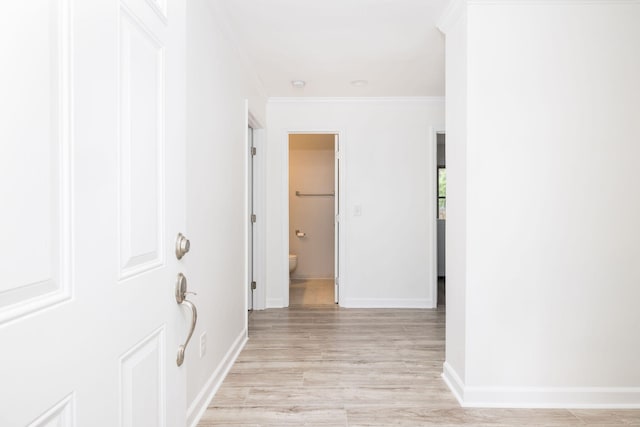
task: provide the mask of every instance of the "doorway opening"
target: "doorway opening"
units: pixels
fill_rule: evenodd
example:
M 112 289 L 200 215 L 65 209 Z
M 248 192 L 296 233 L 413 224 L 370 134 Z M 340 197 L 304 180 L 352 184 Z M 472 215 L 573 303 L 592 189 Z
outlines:
M 437 189 L 436 193 L 437 201 L 436 205 L 437 209 L 437 296 L 438 306 L 445 306 L 446 300 L 446 271 L 445 252 L 446 230 L 446 158 L 445 152 L 446 140 L 444 133 L 437 133 L 437 166 L 436 171 Z
M 289 134 L 288 146 L 289 172 L 289 186 L 288 190 L 289 202 L 289 306 L 327 305 L 338 303 L 338 282 L 339 272 L 338 257 L 339 225 L 339 154 L 337 134 L 300 134 Z

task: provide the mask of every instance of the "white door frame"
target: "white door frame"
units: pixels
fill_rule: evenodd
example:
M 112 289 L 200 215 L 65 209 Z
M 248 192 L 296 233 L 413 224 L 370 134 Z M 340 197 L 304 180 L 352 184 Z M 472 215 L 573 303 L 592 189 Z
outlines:
M 256 149 L 257 153 L 253 160 L 253 210 L 256 215 L 257 220 L 253 227 L 253 277 L 257 284 L 253 297 L 253 310 L 262 310 L 266 308 L 266 265 L 266 250 L 265 193 L 266 171 L 265 164 L 266 160 L 265 145 L 266 136 L 264 128 L 251 112 L 248 101 L 246 101 L 246 124 L 253 129 L 253 145 Z M 251 234 L 251 221 L 245 221 L 245 240 L 247 244 L 247 251 L 245 259 L 245 281 L 247 293 L 245 300 L 248 302 L 246 307 L 248 311 L 251 296 L 249 287 L 251 266 L 249 265 L 251 245 L 249 241 Z M 245 158 L 245 204 L 245 210 L 250 216 L 250 185 L 251 169 L 250 158 L 247 154 Z M 244 145 L 248 150 L 250 142 L 247 135 Z
M 289 136 L 293 134 L 321 134 L 338 135 L 338 145 L 337 150 L 340 154 L 340 173 L 338 187 L 341 191 L 335 196 L 334 204 L 339 204 L 341 208 L 340 221 L 340 233 L 338 239 L 339 256 L 337 262 L 340 267 L 339 271 L 334 271 L 334 275 L 341 274 L 338 278 L 340 288 L 338 294 L 338 304 L 345 299 L 347 285 L 345 267 L 346 252 L 345 247 L 345 235 L 347 228 L 347 224 L 345 212 L 346 200 L 345 182 L 346 170 L 345 142 L 346 138 L 344 130 L 310 129 L 290 129 L 284 132 L 282 139 L 283 143 L 282 149 L 283 157 L 282 169 L 283 173 L 281 192 L 283 204 L 282 238 L 284 253 L 281 254 L 283 275 L 281 279 L 281 283 L 284 307 L 289 307 L 289 196 Z

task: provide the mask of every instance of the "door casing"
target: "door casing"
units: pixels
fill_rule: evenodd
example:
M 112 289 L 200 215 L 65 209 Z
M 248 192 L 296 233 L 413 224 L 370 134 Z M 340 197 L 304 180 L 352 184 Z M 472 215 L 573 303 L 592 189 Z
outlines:
M 250 287 L 251 277 L 251 270 L 253 266 L 253 279 L 256 283 L 256 288 L 253 293 L 253 309 L 261 310 L 266 308 L 266 294 L 265 263 L 266 259 L 265 232 L 265 166 L 266 155 L 264 151 L 265 130 L 262 125 L 250 111 L 249 102 L 245 102 L 247 127 L 252 129 L 253 145 L 256 149 L 256 154 L 253 158 L 253 166 L 248 154 L 245 167 L 246 173 L 246 185 L 247 193 L 245 198 L 247 205 L 245 210 L 249 216 L 253 204 L 253 212 L 257 218 L 252 230 L 250 220 L 246 221 L 247 227 L 245 231 L 247 245 L 246 264 L 245 268 L 246 274 L 245 280 L 247 292 L 247 311 L 250 307 L 251 293 Z M 250 142 L 247 135 L 245 146 L 249 150 Z M 253 231 L 253 245 L 249 240 Z

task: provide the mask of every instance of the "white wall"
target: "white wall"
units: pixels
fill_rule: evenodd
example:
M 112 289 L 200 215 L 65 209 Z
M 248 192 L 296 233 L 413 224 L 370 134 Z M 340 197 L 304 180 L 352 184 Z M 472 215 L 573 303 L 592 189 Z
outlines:
M 467 33 L 467 189 L 466 294 L 446 297 L 449 305 L 465 301 L 466 329 L 447 327 L 447 343 L 466 341 L 465 360 L 447 350 L 447 360 L 458 372 L 463 382 L 462 400 L 469 405 L 562 406 L 640 406 L 640 340 L 638 336 L 640 288 L 640 167 L 640 54 L 640 2 L 530 2 L 469 5 Z M 462 110 L 448 116 L 448 146 L 456 129 L 464 129 Z M 463 163 L 447 152 L 449 171 Z M 455 227 L 449 216 L 448 238 Z M 464 55 L 461 49 L 446 54 Z M 450 275 L 455 267 L 447 265 Z
M 290 278 L 316 278 L 334 279 L 334 274 L 335 198 L 330 196 L 309 197 L 305 196 L 296 196 L 296 191 L 307 194 L 326 194 L 334 192 L 335 172 L 335 136 L 331 134 L 299 134 L 289 136 L 289 252 L 297 255 L 297 266 Z M 296 230 L 305 233 L 304 237 L 297 237 Z
M 459 377 L 452 384 L 457 384 L 464 381 L 466 364 L 466 325 L 467 241 L 467 152 L 467 105 L 467 69 L 466 58 L 467 46 L 466 9 L 449 11 L 458 15 L 453 22 L 446 22 L 447 28 L 445 43 L 446 55 L 446 135 L 445 156 L 447 164 L 447 212 L 445 240 L 446 302 L 446 355 L 445 372 L 450 372 Z
M 247 150 L 246 132 L 247 124 L 245 99 L 249 99 L 250 110 L 258 120 L 265 120 L 265 101 L 255 89 L 254 78 L 244 70 L 250 69 L 233 46 L 222 12 L 214 8 L 216 3 L 204 0 L 189 0 L 187 10 L 187 235 L 191 240 L 191 251 L 183 258 L 190 290 L 198 293 L 191 298 L 198 308 L 198 324 L 187 352 L 184 368 L 188 370 L 187 385 L 188 423 L 192 424 L 204 408 L 229 364 L 246 337 L 246 275 L 245 254 L 247 249 L 245 232 L 247 216 L 246 198 Z M 206 356 L 199 358 L 200 336 L 204 331 L 207 335 Z
M 319 132 L 339 132 L 342 170 L 341 215 L 341 276 L 340 302 L 342 306 L 427 307 L 433 306 L 435 245 L 435 134 L 433 130 L 443 128 L 444 105 L 442 99 L 409 98 L 401 99 L 355 99 L 270 100 L 268 104 L 267 239 L 267 306 L 286 306 L 288 302 L 288 242 L 286 217 L 287 213 L 287 132 L 300 131 Z M 355 206 L 361 206 L 361 216 L 354 216 Z

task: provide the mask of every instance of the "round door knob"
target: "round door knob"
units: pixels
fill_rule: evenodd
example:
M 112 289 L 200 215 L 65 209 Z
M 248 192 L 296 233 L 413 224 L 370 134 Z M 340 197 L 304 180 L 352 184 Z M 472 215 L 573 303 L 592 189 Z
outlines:
M 176 240 L 176 244 L 175 253 L 178 260 L 180 260 L 185 254 L 189 252 L 190 248 L 190 242 L 182 233 L 178 233 L 177 239 Z

